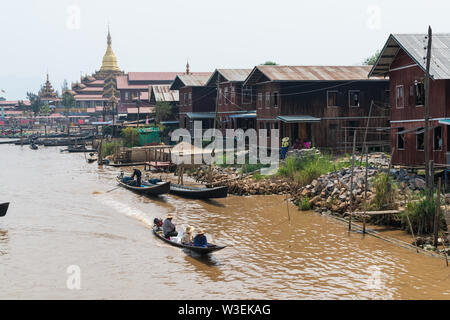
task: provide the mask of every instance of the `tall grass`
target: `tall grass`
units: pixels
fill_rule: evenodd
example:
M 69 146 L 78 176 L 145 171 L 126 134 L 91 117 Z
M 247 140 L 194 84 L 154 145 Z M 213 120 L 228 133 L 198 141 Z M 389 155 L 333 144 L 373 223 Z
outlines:
M 322 175 L 334 171 L 335 166 L 337 171 L 346 165 L 346 163 L 336 162 L 338 163 L 333 162 L 331 156 L 327 155 L 315 155 L 313 156 L 307 156 L 302 158 L 294 157 L 288 157 L 285 162 L 284 165 L 279 168 L 278 175 L 291 179 L 303 186 L 311 183 L 315 179 L 316 179 Z
M 408 225 L 406 214 L 408 214 L 413 229 L 415 233 L 419 235 L 424 234 L 429 234 L 433 232 L 434 226 L 434 220 L 436 212 L 437 198 L 437 193 L 435 193 L 431 199 L 429 195 L 429 191 L 426 190 L 421 193 L 420 198 L 414 201 L 408 202 L 405 213 L 402 214 L 402 223 L 404 228 L 409 231 L 409 223 Z M 440 210 L 440 219 L 439 224 L 441 227 L 446 225 L 443 210 Z M 443 203 L 443 197 L 441 197 L 441 206 Z

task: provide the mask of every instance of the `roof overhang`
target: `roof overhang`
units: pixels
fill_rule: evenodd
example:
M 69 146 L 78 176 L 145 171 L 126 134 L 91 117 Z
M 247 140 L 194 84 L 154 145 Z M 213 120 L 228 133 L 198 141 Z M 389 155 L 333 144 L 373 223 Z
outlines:
M 322 119 L 310 116 L 305 115 L 307 116 L 278 116 L 277 119 L 285 123 L 316 123 L 322 121 L 320 120 Z
M 257 117 L 257 116 L 256 112 L 252 113 L 248 113 L 240 114 L 230 115 L 229 118 L 234 119 L 256 119 Z
M 188 118 L 195 120 L 198 119 L 214 119 L 215 117 L 215 113 L 204 113 L 198 112 L 200 113 L 187 113 Z

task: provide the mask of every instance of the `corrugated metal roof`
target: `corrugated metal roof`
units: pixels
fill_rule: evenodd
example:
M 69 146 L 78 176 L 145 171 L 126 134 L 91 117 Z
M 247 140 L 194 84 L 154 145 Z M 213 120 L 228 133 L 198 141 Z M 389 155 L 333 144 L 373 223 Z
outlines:
M 214 119 L 215 117 L 215 113 L 211 112 L 191 112 L 185 114 L 191 119 Z
M 391 34 L 386 43 L 377 62 L 373 67 L 370 73 L 371 76 L 378 76 L 387 74 L 394 59 L 400 49 L 403 49 L 425 72 L 426 66 L 426 49 L 428 40 L 426 34 Z M 431 55 L 430 74 L 432 78 L 437 80 L 442 79 L 450 79 L 450 34 L 435 34 L 432 38 L 432 46 Z
M 206 84 L 208 86 L 215 86 L 217 81 L 217 77 L 218 77 L 220 73 L 220 82 L 244 82 L 250 74 L 251 73 L 253 69 L 216 69 L 208 80 Z
M 182 74 L 182 72 L 129 72 L 128 75 L 128 80 L 131 81 L 170 81 L 174 80 L 177 75 Z
M 152 99 L 154 98 L 156 102 L 178 102 L 179 100 L 179 91 L 177 90 L 170 90 L 170 85 L 152 85 L 154 86 L 150 86 L 151 98 Z
M 200 74 L 199 73 L 195 74 L 186 74 L 178 75 L 175 80 L 172 84 L 170 88 L 172 90 L 177 90 L 181 87 L 188 87 L 203 86 L 205 85 L 212 74 L 213 73 L 204 73 Z
M 308 123 L 319 122 L 322 120 L 319 118 L 314 117 L 307 115 L 300 115 L 298 116 L 278 116 L 277 119 L 278 119 L 285 123 Z
M 379 80 L 375 78 L 369 79 L 368 76 L 371 66 L 282 66 L 262 65 L 254 68 L 252 72 L 248 77 L 244 84 L 245 85 L 251 85 L 265 80 L 266 81 L 347 81 L 370 80 Z

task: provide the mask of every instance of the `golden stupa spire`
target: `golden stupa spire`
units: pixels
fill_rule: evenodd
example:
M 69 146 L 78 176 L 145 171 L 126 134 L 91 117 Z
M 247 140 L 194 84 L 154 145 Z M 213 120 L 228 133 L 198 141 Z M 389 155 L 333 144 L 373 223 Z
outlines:
M 103 58 L 102 66 L 100 70 L 101 71 L 120 71 L 120 67 L 119 69 L 117 62 L 117 59 L 112 49 L 112 38 L 111 38 L 109 26 L 108 26 L 107 47 L 106 53 L 105 54 Z
M 186 70 L 186 74 L 189 75 L 190 73 L 190 69 L 189 60 L 187 60 Z

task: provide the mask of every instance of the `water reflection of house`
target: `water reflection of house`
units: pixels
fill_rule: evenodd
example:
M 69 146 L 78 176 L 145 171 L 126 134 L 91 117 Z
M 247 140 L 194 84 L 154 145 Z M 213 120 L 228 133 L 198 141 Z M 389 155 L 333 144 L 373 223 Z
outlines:
M 372 108 L 370 120 L 370 131 L 367 137 L 368 145 L 380 147 L 390 145 L 386 134 L 375 129 L 385 128 L 389 127 L 389 113 L 386 107 L 386 94 L 389 87 L 389 81 L 382 78 L 367 78 L 371 67 L 365 66 L 274 66 L 264 65 L 255 67 L 243 85 L 253 87 L 253 96 L 256 100 L 257 122 L 258 129 L 280 129 L 280 137 L 290 137 L 291 143 L 296 139 L 306 142 L 311 142 L 314 146 L 336 150 L 350 150 L 353 140 L 353 135 L 357 133 L 357 144 L 361 146 L 364 139 L 364 130 L 366 126 L 372 99 L 376 102 L 378 107 Z
M 427 34 L 394 34 L 389 36 L 378 60 L 371 71 L 370 76 L 389 76 L 390 80 L 391 128 L 391 145 L 395 150 L 393 157 L 393 163 L 398 165 L 413 166 L 423 166 L 425 161 L 424 146 L 424 137 L 425 113 L 424 102 L 425 94 L 424 89 L 425 65 Z M 450 164 L 450 137 L 448 129 L 450 122 L 450 63 L 449 59 L 450 51 L 450 34 L 437 34 L 433 36 L 429 96 L 430 132 L 429 136 L 430 150 L 429 159 L 438 164 Z
M 218 120 L 218 124 L 217 128 L 221 129 L 224 134 L 226 129 L 236 129 L 240 128 L 245 130 L 252 128 L 256 128 L 256 117 L 255 100 L 252 96 L 252 87 L 243 87 L 242 85 L 252 70 L 253 69 L 216 69 L 206 84 L 207 87 L 215 87 L 219 82 L 219 89 L 218 110 L 217 114 Z

